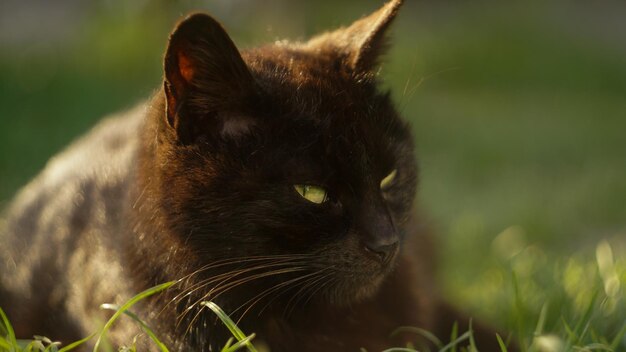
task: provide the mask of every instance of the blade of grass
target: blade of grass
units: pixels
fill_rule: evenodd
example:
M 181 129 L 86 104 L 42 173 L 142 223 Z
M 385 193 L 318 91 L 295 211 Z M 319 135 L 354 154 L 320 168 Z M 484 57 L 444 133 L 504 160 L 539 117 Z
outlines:
M 44 351 L 45 348 L 42 342 L 38 340 L 33 340 L 26 346 L 25 350 L 28 351 Z
M 29 350 L 32 350 L 34 342 L 34 340 L 25 340 L 19 339 L 17 340 L 18 344 L 15 350 L 25 352 Z
M 237 351 L 244 347 L 247 347 L 251 342 L 251 341 L 256 335 L 253 333 L 244 339 L 237 342 L 231 346 L 230 345 L 227 349 L 223 349 L 222 352 L 232 352 Z
M 94 347 L 93 352 L 98 351 L 99 346 L 101 342 L 103 335 L 109 330 L 112 325 L 119 317 L 122 313 L 138 302 L 150 296 L 160 292 L 172 286 L 177 281 L 172 281 L 153 287 L 142 292 L 133 297 L 121 306 L 120 310 L 116 311 L 113 315 L 107 322 L 98 334 L 98 338 Z
M 519 282 L 518 277 L 515 271 L 511 268 L 511 278 L 513 287 L 514 301 L 514 310 L 519 313 L 516 316 L 517 330 L 518 328 L 517 335 L 521 337 L 525 336 L 526 328 L 526 310 L 523 303 L 522 296 L 520 292 Z M 528 344 L 526 339 L 521 339 L 520 342 L 522 345 L 522 350 L 528 349 Z
M 97 333 L 94 333 L 80 340 L 73 342 L 66 346 L 65 346 L 57 351 L 60 352 L 66 352 L 76 348 L 77 347 L 83 344 L 91 339 L 96 336 Z
M 581 341 L 584 334 L 580 331 L 584 326 L 586 331 L 589 324 L 590 319 L 594 311 L 595 304 L 599 294 L 599 290 L 596 289 L 593 294 L 591 299 L 584 313 L 579 320 L 575 326 L 573 332 L 578 338 L 575 344 L 580 344 Z
M 230 337 L 222 348 L 221 352 L 223 352 L 227 351 L 234 341 L 233 337 Z
M 584 338 L 587 334 L 589 332 L 591 321 L 589 321 L 585 324 L 584 328 L 578 337 L 577 345 L 579 345 L 583 343 L 583 340 Z
M 9 344 L 12 346 L 11 350 L 14 350 L 16 346 L 18 346 L 16 337 L 13 329 L 4 311 L 0 308 L 0 317 L 2 320 L 4 327 L 6 331 Z
M 478 352 L 478 350 L 476 346 L 475 341 L 473 334 L 473 325 L 472 327 L 473 322 L 471 318 L 469 321 L 469 334 L 470 350 L 473 352 Z
M 612 350 L 616 350 L 625 334 L 626 334 L 626 322 L 622 327 L 621 329 L 612 341 L 610 345 L 610 347 Z
M 417 327 L 412 327 L 404 326 L 396 329 L 390 334 L 392 337 L 396 335 L 401 332 L 408 332 L 416 334 L 421 336 L 425 338 L 434 344 L 435 344 L 438 349 L 440 349 L 443 347 L 443 343 L 435 335 L 428 331 Z
M 457 339 L 458 335 L 458 323 L 459 322 L 455 321 L 452 328 L 451 336 L 450 341 L 454 341 Z M 451 352 L 455 352 L 457 351 L 456 346 L 456 344 L 452 346 Z
M 566 332 L 568 336 L 567 345 L 570 346 L 574 344 L 576 339 L 576 335 L 572 329 L 567 322 L 566 322 L 564 317 L 561 317 L 561 320 Z
M 0 337 L 0 350 L 9 350 L 11 346 L 9 344 L 4 338 Z
M 545 324 L 548 308 L 548 303 L 546 302 L 542 307 L 540 313 L 538 321 L 534 332 L 534 336 L 536 337 L 541 335 L 545 326 Z
M 600 343 L 593 343 L 582 347 L 576 348 L 574 349 L 578 349 L 582 351 L 604 351 L 613 352 L 613 351 L 610 347 Z
M 47 345 L 47 346 L 44 351 L 45 352 L 58 352 L 58 345 L 61 343 L 57 342 L 53 342 L 53 343 Z
M 463 341 L 468 339 L 470 336 L 470 335 L 469 331 L 468 331 L 458 337 L 456 340 L 452 341 L 441 349 L 439 352 L 445 352 L 452 349 L 452 348 L 456 348 L 457 345 Z
M 496 336 L 499 346 L 501 350 L 501 352 L 507 352 L 507 350 L 506 345 L 502 339 L 499 334 L 496 333 Z
M 142 329 L 159 348 L 163 352 L 169 352 L 168 348 L 161 342 L 151 328 L 141 319 L 131 311 L 127 310 L 122 312 L 134 320 L 140 325 Z M 101 305 L 102 310 L 103 309 L 113 310 L 116 311 L 120 310 L 120 307 L 118 305 L 110 304 L 105 304 Z
M 201 302 L 201 305 L 205 306 L 212 310 L 220 319 L 238 341 L 245 340 L 246 336 L 222 309 L 214 303 L 210 301 Z M 250 352 L 258 352 L 251 342 L 244 344 Z

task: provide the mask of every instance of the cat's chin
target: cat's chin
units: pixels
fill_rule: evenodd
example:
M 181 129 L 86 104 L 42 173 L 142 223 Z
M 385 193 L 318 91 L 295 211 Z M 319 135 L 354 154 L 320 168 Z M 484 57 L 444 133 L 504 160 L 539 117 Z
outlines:
M 377 279 L 365 285 L 356 286 L 354 285 L 346 285 L 342 287 L 338 287 L 335 292 L 331 293 L 330 298 L 330 304 L 337 307 L 344 307 L 363 302 L 373 297 L 379 290 L 382 279 Z
M 351 275 L 346 277 L 340 278 L 334 286 L 330 287 L 326 293 L 326 301 L 332 305 L 340 307 L 359 303 L 371 298 L 378 292 L 386 276 L 387 276 L 385 271 L 378 271 L 380 272 L 363 275 Z
M 376 260 L 365 259 L 360 265 L 354 265 L 359 269 L 340 272 L 336 273 L 336 275 L 333 279 L 334 284 L 328 288 L 325 296 L 326 302 L 336 306 L 346 306 L 359 303 L 371 298 L 376 295 L 387 276 L 394 270 L 397 258 L 397 251 L 390 259 L 383 263 Z

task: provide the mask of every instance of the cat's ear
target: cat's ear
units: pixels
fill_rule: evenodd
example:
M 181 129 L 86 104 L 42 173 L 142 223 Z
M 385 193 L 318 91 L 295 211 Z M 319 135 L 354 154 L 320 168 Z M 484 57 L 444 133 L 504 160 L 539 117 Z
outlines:
M 180 22 L 170 36 L 164 62 L 165 79 L 164 84 L 166 99 L 167 122 L 183 136 L 189 135 L 189 131 L 198 129 L 197 115 L 206 119 L 211 113 L 216 114 L 238 104 L 242 98 L 253 89 L 254 80 L 235 45 L 221 25 L 207 14 L 193 14 Z
M 332 51 L 336 53 L 346 66 L 356 74 L 362 74 L 371 72 L 377 68 L 378 60 L 387 47 L 386 34 L 387 30 L 395 17 L 404 0 L 391 0 L 378 10 L 373 13 L 358 20 L 349 26 L 312 38 L 307 44 L 312 49 L 323 51 Z

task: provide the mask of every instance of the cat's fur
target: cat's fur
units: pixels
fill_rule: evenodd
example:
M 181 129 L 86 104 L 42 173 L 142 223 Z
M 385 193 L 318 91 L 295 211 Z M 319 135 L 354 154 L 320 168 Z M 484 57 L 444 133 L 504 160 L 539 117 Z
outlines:
M 273 351 L 358 351 L 361 346 L 372 352 L 419 339 L 418 334 L 390 334 L 399 326 L 416 326 L 432 331 L 446 342 L 456 319 L 462 332 L 468 322 L 440 301 L 433 280 L 433 248 L 412 207 L 418 179 L 411 134 L 393 107 L 388 94 L 377 90 L 375 70 L 385 43 L 385 33 L 402 1 L 393 0 L 376 12 L 345 28 L 316 37 L 305 43 L 279 43 L 239 52 L 220 25 L 208 15 L 196 14 L 181 22 L 172 34 L 166 51 L 164 85 L 150 100 L 131 111 L 106 120 L 50 162 L 43 173 L 21 191 L 8 210 L 0 247 L 0 306 L 6 310 L 20 338 L 38 334 L 69 342 L 96 330 L 108 315 L 97 307 L 104 302 L 122 303 L 135 293 L 166 281 L 182 279 L 171 289 L 132 308 L 135 313 L 146 320 L 172 350 L 218 350 L 230 336 L 220 322 L 199 302 L 213 300 Z M 314 205 L 295 192 L 293 184 L 317 184 L 328 189 L 329 201 Z M 115 344 L 130 343 L 138 332 L 130 319 L 122 319 L 110 334 Z M 497 351 L 495 334 L 477 325 L 476 338 L 485 351 Z M 381 192 L 379 182 L 395 168 L 398 177 L 389 189 Z M 138 342 L 142 350 L 155 347 L 141 337 Z

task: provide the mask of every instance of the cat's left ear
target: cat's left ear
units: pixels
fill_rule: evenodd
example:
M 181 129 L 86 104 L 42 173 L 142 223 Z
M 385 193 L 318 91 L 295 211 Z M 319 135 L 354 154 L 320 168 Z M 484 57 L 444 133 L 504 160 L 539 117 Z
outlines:
M 242 100 L 251 94 L 255 87 L 253 78 L 239 51 L 224 29 L 217 21 L 207 14 L 198 13 L 189 16 L 178 24 L 170 37 L 164 61 L 165 80 L 164 85 L 167 109 L 167 121 L 176 131 L 183 142 L 188 142 L 199 134 L 203 124 L 217 123 L 219 113 L 230 110 L 242 104 Z
M 356 74 L 365 74 L 374 71 L 377 66 L 379 58 L 387 47 L 386 32 L 396 16 L 399 9 L 404 0 L 391 0 L 378 10 L 371 14 L 356 21 L 348 27 L 341 28 L 332 32 L 323 34 L 313 38 L 305 45 L 312 49 L 322 51 L 330 51 L 336 53 L 346 66 Z

